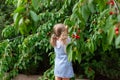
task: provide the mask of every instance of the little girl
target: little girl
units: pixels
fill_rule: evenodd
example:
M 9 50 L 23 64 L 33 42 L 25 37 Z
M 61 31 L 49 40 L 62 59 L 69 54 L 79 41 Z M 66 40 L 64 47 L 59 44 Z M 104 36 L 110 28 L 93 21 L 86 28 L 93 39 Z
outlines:
M 70 38 L 68 36 L 68 31 L 67 26 L 66 26 L 63 24 L 56 24 L 53 28 L 54 33 L 52 34 L 50 42 L 53 47 L 54 47 L 55 55 L 55 65 L 54 70 L 55 80 L 70 80 L 70 77 L 71 79 L 74 75 L 72 64 L 72 63 L 68 61 L 68 59 L 66 51 L 66 47 L 69 42 L 70 42 Z

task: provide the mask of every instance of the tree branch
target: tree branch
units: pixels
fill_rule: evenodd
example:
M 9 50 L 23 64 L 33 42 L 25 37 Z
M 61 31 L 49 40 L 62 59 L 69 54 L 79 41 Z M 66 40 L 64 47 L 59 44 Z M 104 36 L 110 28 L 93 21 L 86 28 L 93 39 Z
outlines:
M 116 0 L 113 0 L 115 4 L 117 14 L 118 13 L 119 14 L 120 13 L 120 9 L 119 8 Z

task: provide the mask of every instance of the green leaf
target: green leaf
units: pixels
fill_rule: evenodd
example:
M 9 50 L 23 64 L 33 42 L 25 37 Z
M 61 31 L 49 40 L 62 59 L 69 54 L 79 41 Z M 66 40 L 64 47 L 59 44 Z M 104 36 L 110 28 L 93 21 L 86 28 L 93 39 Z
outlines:
M 114 22 L 111 17 L 110 15 L 109 17 L 107 17 L 105 24 L 104 31 L 108 31 L 110 28 L 111 27 L 113 26 L 113 22 Z M 109 22 L 111 23 L 108 23 Z
M 26 26 L 23 19 L 22 17 L 19 21 L 19 30 L 21 34 L 23 34 L 27 33 L 27 32 Z
M 116 38 L 115 43 L 116 48 L 120 48 L 120 35 Z
M 23 24 L 23 19 L 22 17 L 19 21 L 19 26 Z
M 86 66 L 85 69 L 85 74 L 89 77 L 87 78 L 91 78 L 91 80 L 94 80 L 94 76 L 95 72 L 93 69 L 88 66 Z
M 33 11 L 31 9 L 30 14 L 30 15 L 34 22 L 37 22 L 39 19 L 38 15 Z
M 93 53 L 95 49 L 95 47 L 93 41 L 91 41 L 91 52 Z
M 21 18 L 22 17 L 18 14 L 20 13 L 15 13 L 13 16 L 14 24 L 15 29 L 16 27 L 16 33 L 19 33 L 19 22 Z
M 21 5 L 22 1 L 23 0 L 18 0 L 17 7 L 19 7 Z
M 81 54 L 79 50 L 76 50 L 76 60 L 80 63 L 82 59 L 82 58 Z
M 40 0 L 32 0 L 32 4 L 33 8 L 37 11 L 39 7 Z
M 88 42 L 87 41 L 87 46 L 90 52 L 93 53 L 95 49 L 95 47 L 93 41 L 92 40 Z
M 89 0 L 88 5 L 88 7 L 91 12 L 91 13 L 95 13 L 96 12 L 93 2 L 93 0 Z
M 70 51 L 68 57 L 68 61 L 72 61 L 72 51 Z
M 15 30 L 14 26 L 11 26 L 9 25 L 5 27 L 2 31 L 2 36 L 6 38 L 10 38 L 15 35 Z
M 4 40 L 4 41 L 0 43 L 0 53 L 4 53 L 6 47 L 9 43 L 9 40 L 8 39 Z
M 76 11 L 78 8 L 79 3 L 76 3 L 73 8 L 72 11 L 72 12 L 76 12 Z
M 109 28 L 107 35 L 107 41 L 110 46 L 113 40 L 114 34 L 114 27 L 113 26 Z
M 85 20 L 82 15 L 81 12 L 82 11 L 76 11 L 75 16 L 76 14 L 78 18 L 81 22 L 81 25 L 84 26 L 85 24 Z
M 71 26 L 74 26 L 75 24 L 75 22 L 74 21 L 70 21 L 70 19 L 68 18 L 64 20 L 64 24 Z
M 106 5 L 106 0 L 101 0 L 103 1 L 99 0 L 94 0 L 97 2 L 99 10 L 102 11 L 105 9 Z
M 71 43 L 67 45 L 66 50 L 66 51 L 68 55 L 68 60 L 71 61 L 72 61 L 72 53 L 73 55 L 72 50 L 72 44 Z
M 17 8 L 14 12 L 16 13 L 20 13 L 25 11 L 25 7 L 21 6 Z
M 119 23 L 120 21 L 120 13 L 117 17 L 118 21 Z
M 19 13 L 15 13 L 13 16 L 14 23 L 15 22 L 16 22 L 17 19 L 19 15 Z
M 85 5 L 81 7 L 82 16 L 86 22 L 88 20 L 90 13 L 90 11 L 87 5 Z
M 76 51 L 72 51 L 70 55 L 71 55 L 71 59 L 68 58 L 69 61 L 75 61 L 77 57 L 76 55 Z
M 104 11 L 100 13 L 100 17 L 97 19 L 100 20 L 104 17 L 107 12 L 108 14 L 109 9 L 105 9 Z

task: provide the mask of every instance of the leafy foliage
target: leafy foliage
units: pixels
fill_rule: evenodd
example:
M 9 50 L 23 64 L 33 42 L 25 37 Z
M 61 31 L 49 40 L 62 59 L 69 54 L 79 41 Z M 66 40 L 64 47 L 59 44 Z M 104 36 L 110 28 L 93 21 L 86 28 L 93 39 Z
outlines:
M 1 34 L 3 29 L 6 25 L 10 25 L 12 22 L 13 21 L 11 16 L 9 15 L 13 12 L 14 6 L 9 4 L 10 5 L 5 4 L 5 0 L 4 1 L 0 1 L 1 2 L 0 5 L 0 32 Z M 1 35 L 0 36 L 0 40 L 2 40 L 3 39 Z
M 107 2 L 112 3 L 108 1 L 110 0 L 101 0 L 103 1 L 97 0 L 57 0 L 59 1 L 53 0 L 12 0 L 6 0 L 6 2 L 10 4 L 12 3 L 16 8 L 12 14 L 13 18 L 13 23 L 5 27 L 2 32 L 2 36 L 3 36 L 5 40 L 1 41 L 0 44 L 0 58 L 1 56 L 0 63 L 0 75 L 1 79 L 9 79 L 17 75 L 17 74 L 20 70 L 27 69 L 31 62 L 36 64 L 40 61 L 43 60 L 42 56 L 46 53 L 50 54 L 50 63 L 51 63 L 52 67 L 45 72 L 43 78 L 41 79 L 52 79 L 54 78 L 53 71 L 54 54 L 52 53 L 53 49 L 49 43 L 50 34 L 52 33 L 52 26 L 57 23 L 63 23 L 69 26 L 69 37 L 73 37 L 71 43 L 67 46 L 68 58 L 70 60 L 74 62 L 78 62 L 80 64 L 80 68 L 84 70 L 83 74 L 79 74 L 82 75 L 86 75 L 89 79 L 94 80 L 95 74 L 96 72 L 111 79 L 119 79 L 120 75 L 119 76 L 120 71 L 119 70 L 120 67 L 119 62 L 120 64 L 119 55 L 120 37 L 119 32 L 117 36 L 114 30 L 116 26 L 119 22 L 119 9 L 118 9 L 116 0 L 114 0 L 114 5 L 108 4 L 106 4 Z M 5 72 L 8 72 L 8 75 L 6 76 Z

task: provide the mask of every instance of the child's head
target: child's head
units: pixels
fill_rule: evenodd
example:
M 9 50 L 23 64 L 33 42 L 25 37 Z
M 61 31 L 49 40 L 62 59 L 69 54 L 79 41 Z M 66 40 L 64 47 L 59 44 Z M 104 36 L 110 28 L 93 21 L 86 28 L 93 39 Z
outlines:
M 52 46 L 56 46 L 56 40 L 58 40 L 58 39 L 62 41 L 64 45 L 65 43 L 66 45 L 66 40 L 68 36 L 67 34 L 68 32 L 67 26 L 64 26 L 66 25 L 59 23 L 61 24 L 56 24 L 53 28 L 53 34 L 52 34 L 50 42 Z

